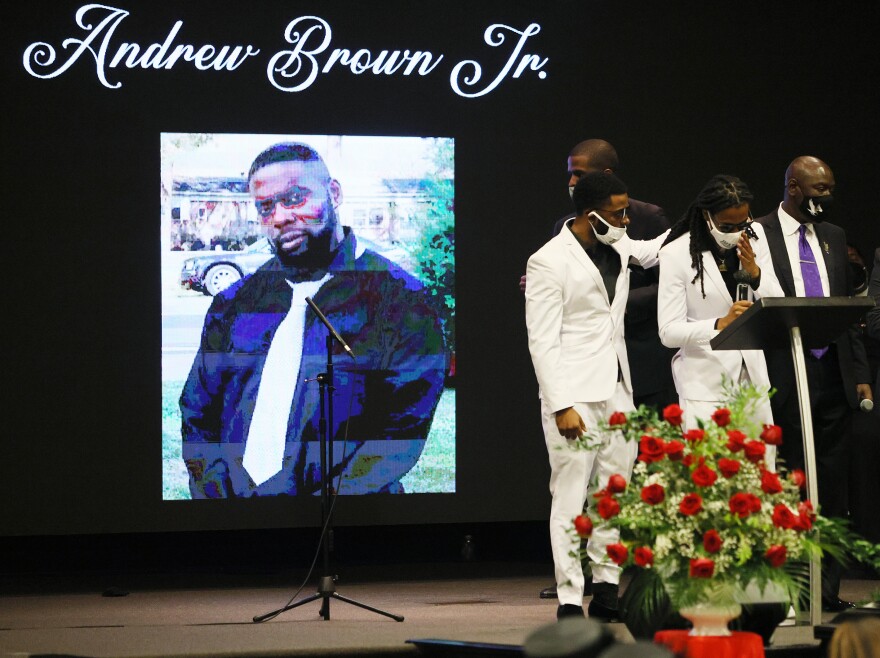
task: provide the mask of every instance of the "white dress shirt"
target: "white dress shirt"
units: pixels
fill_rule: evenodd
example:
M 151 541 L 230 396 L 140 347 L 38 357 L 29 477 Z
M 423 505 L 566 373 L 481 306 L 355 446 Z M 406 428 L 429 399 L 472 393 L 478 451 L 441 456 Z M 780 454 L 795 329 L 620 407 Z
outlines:
M 791 271 L 797 296 L 804 297 L 805 293 L 799 254 L 799 228 L 801 224 L 784 210 L 780 204 L 778 214 L 786 248 L 790 262 Z M 820 276 L 824 296 L 828 297 L 830 289 L 825 261 L 825 255 L 828 249 L 827 244 L 821 246 L 812 223 L 807 223 L 806 238 L 815 259 Z

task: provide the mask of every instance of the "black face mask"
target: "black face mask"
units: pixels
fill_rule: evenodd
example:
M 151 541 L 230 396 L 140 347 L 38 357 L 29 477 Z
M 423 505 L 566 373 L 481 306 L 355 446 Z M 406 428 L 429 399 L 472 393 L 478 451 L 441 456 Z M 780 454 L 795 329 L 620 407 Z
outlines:
M 819 223 L 831 216 L 834 200 L 832 195 L 822 196 L 804 197 L 799 207 L 803 215 L 811 221 L 815 223 Z

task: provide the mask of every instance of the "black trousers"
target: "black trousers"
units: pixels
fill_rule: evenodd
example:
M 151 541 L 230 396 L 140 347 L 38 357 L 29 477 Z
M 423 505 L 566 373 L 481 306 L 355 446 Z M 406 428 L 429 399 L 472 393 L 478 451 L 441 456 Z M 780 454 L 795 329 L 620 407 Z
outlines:
M 848 515 L 848 486 L 852 410 L 847 401 L 835 347 L 832 345 L 822 359 L 817 359 L 808 352 L 805 358 L 813 428 L 820 513 L 824 516 L 846 519 Z M 782 428 L 783 441 L 778 451 L 788 470 L 805 467 L 799 401 L 795 390 L 784 400 L 771 399 L 775 423 Z M 842 567 L 837 561 L 824 559 L 822 593 L 825 600 L 838 597 Z

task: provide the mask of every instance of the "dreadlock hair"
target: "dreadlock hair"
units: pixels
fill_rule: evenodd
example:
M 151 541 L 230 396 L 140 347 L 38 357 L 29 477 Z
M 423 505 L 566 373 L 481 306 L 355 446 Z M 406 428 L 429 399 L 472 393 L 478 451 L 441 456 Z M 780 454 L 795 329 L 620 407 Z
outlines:
M 704 269 L 702 259 L 702 251 L 717 249 L 716 243 L 709 230 L 703 214 L 704 209 L 712 214 L 751 202 L 754 198 L 745 182 L 734 176 L 720 174 L 712 177 L 706 184 L 678 222 L 672 228 L 663 245 L 669 243 L 688 232 L 690 233 L 690 243 L 689 247 L 692 267 L 697 271 L 691 283 L 695 283 L 699 277 L 702 296 L 706 297 L 704 286 Z
M 617 177 L 613 174 L 598 171 L 586 174 L 579 179 L 573 190 L 572 197 L 577 214 L 581 214 L 588 208 L 594 208 L 613 195 L 626 194 L 627 186 Z

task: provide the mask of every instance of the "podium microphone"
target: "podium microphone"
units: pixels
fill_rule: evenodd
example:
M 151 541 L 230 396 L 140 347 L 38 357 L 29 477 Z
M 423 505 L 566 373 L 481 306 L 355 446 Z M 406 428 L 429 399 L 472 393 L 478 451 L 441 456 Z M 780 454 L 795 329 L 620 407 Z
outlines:
M 310 297 L 306 296 L 305 300 L 329 331 L 335 340 L 339 342 L 346 352 L 355 360 L 355 356 L 350 348 L 333 326 Z
M 737 282 L 736 293 L 736 301 L 747 301 L 749 297 L 749 293 L 751 278 L 748 272 L 741 269 L 733 272 L 733 279 Z

